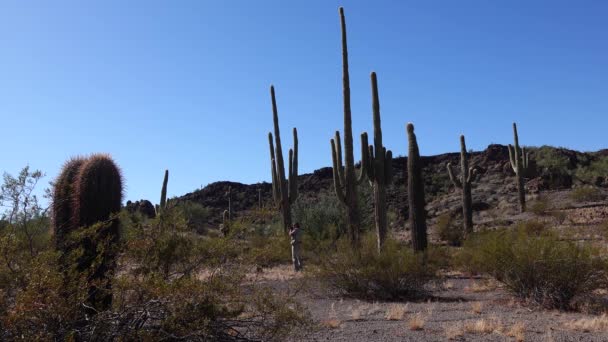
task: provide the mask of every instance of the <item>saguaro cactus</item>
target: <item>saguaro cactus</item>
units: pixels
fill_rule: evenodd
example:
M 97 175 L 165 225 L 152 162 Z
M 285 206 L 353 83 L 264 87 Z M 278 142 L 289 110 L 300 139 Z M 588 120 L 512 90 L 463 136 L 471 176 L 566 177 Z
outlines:
M 220 228 L 220 231 L 224 237 L 228 236 L 230 229 L 230 219 L 228 210 L 224 210 L 222 216 L 222 222 L 223 222 Z
M 169 175 L 169 171 L 165 170 L 164 178 L 162 187 L 161 192 L 161 196 L 160 200 L 159 209 L 162 212 L 166 207 L 167 188 Z
M 516 177 L 518 195 L 520 210 L 521 212 L 525 212 L 526 208 L 525 199 L 525 190 L 523 174 L 528 167 L 529 163 L 529 153 L 525 152 L 525 148 L 520 148 L 518 138 L 517 128 L 516 123 L 513 123 L 514 146 L 509 144 L 508 147 L 510 162 Z
M 447 164 L 448 175 L 454 186 L 462 190 L 463 223 L 464 233 L 469 234 L 473 232 L 472 206 L 471 183 L 475 180 L 477 173 L 473 167 L 469 168 L 468 163 L 467 153 L 465 139 L 464 135 L 460 135 L 460 142 L 461 150 L 460 157 L 461 171 L 459 179 L 453 173 L 451 162 Z
M 343 91 L 344 121 L 344 146 L 345 158 L 343 167 L 342 154 L 342 150 L 339 131 L 336 131 L 335 138 L 330 141 L 332 150 L 333 174 L 335 189 L 339 201 L 346 207 L 347 215 L 347 222 L 349 238 L 353 247 L 359 245 L 360 217 L 356 187 L 358 181 L 355 172 L 353 149 L 352 124 L 350 100 L 350 86 L 348 64 L 348 57 L 346 27 L 344 14 L 344 10 L 341 6 L 339 10 L 341 25 L 342 51 Z
M 285 179 L 285 173 L 283 156 L 280 135 L 278 113 L 276 102 L 274 86 L 270 87 L 273 113 L 274 129 L 274 136 L 276 144 L 276 152 L 273 143 L 273 137 L 272 133 L 268 133 L 270 152 L 272 177 L 273 197 L 276 204 L 282 215 L 283 223 L 283 227 L 286 233 L 291 226 L 291 206 L 298 197 L 297 181 L 298 171 L 298 146 L 297 129 L 293 127 L 293 132 L 294 148 L 289 150 L 289 179 Z
M 408 183 L 409 221 L 410 225 L 413 249 L 418 252 L 426 249 L 428 244 L 426 218 L 424 184 L 424 180 L 422 176 L 422 168 L 416 136 L 414 132 L 414 126 L 411 122 L 407 124 L 408 143 L 409 147 L 407 163 Z
M 377 236 L 378 252 L 380 253 L 387 234 L 386 188 L 388 184 L 392 181 L 392 152 L 383 146 L 380 113 L 380 108 L 376 72 L 371 72 L 372 101 L 374 134 L 374 145 L 368 145 L 368 134 L 364 132 L 361 136 L 362 172 L 366 175 L 373 187 L 374 194 L 375 222 Z

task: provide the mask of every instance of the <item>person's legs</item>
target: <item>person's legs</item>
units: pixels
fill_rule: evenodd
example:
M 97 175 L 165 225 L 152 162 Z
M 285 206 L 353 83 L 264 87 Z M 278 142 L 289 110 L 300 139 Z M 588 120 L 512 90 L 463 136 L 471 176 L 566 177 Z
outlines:
M 296 244 L 292 244 L 291 247 L 292 257 L 292 261 L 294 268 L 295 271 L 298 271 L 299 267 L 299 264 L 297 250 Z

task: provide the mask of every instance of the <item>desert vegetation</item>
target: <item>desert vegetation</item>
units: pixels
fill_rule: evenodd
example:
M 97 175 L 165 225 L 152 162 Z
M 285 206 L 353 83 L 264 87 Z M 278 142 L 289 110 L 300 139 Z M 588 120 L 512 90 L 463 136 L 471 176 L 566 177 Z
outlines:
M 289 150 L 286 175 L 275 89 L 270 86 L 273 131 L 268 134 L 271 182 L 249 186 L 233 183 L 212 184 L 198 192 L 168 199 L 169 170 L 165 170 L 158 206 L 144 200 L 123 204 L 124 181 L 119 166 L 110 155 L 98 154 L 68 160 L 46 192 L 50 207 L 44 208 L 34 193 L 45 174 L 26 167 L 15 177 L 5 172 L 0 193 L 1 214 L 0 225 L 0 340 L 102 340 L 273 341 L 330 339 L 349 334 L 355 340 L 398 340 L 405 336 L 416 340 L 481 339 L 493 334 L 518 341 L 528 340 L 533 328 L 528 319 L 569 339 L 586 334 L 598 340 L 608 334 L 606 315 L 608 311 L 608 204 L 606 200 L 606 157 L 582 152 L 569 159 L 562 150 L 547 146 L 527 149 L 519 144 L 517 126 L 513 122 L 514 145 L 490 145 L 485 152 L 467 152 L 464 134 L 460 136 L 460 152 L 436 157 L 421 157 L 413 122 L 405 123 L 404 141 L 408 147 L 408 157 L 394 157 L 382 139 L 378 75 L 371 73 L 373 144 L 369 144 L 367 132 L 361 133 L 361 162 L 355 163 L 345 13 L 340 7 L 344 140 L 338 130 L 330 141 L 332 168 L 307 175 L 298 175 L 298 131 L 293 127 L 293 148 Z M 295 272 L 290 265 L 297 250 L 304 262 L 304 272 Z M 302 241 L 290 234 L 295 223 L 301 224 Z M 460 162 L 459 174 L 452 169 L 455 162 Z

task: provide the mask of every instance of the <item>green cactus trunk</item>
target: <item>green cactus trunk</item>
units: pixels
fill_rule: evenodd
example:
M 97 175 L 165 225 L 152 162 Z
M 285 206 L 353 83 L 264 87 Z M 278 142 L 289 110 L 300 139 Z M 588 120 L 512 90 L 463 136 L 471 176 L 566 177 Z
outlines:
M 359 246 L 360 216 L 356 185 L 358 181 L 355 171 L 353 148 L 352 123 L 351 115 L 350 94 L 350 86 L 348 64 L 348 55 L 346 29 L 344 11 L 341 6 L 339 10 L 341 25 L 342 47 L 343 93 L 344 121 L 344 142 L 345 164 L 343 167 L 341 142 L 339 131 L 336 131 L 335 138 L 330 141 L 332 150 L 333 172 L 336 194 L 340 202 L 345 206 L 347 214 L 347 223 L 349 239 L 354 249 Z
M 424 180 L 422 176 L 422 168 L 416 136 L 414 132 L 414 127 L 412 123 L 408 123 L 407 127 L 408 141 L 409 146 L 407 163 L 408 183 L 409 220 L 411 232 L 411 237 L 413 249 L 417 252 L 426 250 L 428 243 L 426 219 L 424 184 Z
M 164 178 L 162 187 L 161 191 L 161 195 L 159 209 L 162 212 L 166 207 L 167 188 L 169 175 L 169 171 L 165 170 Z
M 513 123 L 514 146 L 508 145 L 510 161 L 512 168 L 515 173 L 519 204 L 520 212 L 526 212 L 525 193 L 525 187 L 523 174 L 528 168 L 529 157 L 529 153 L 526 153 L 525 148 L 520 148 L 518 138 L 517 128 L 516 123 Z
M 473 233 L 472 203 L 471 185 L 477 174 L 474 168 L 469 168 L 465 139 L 464 135 L 461 135 L 460 139 L 461 151 L 460 155 L 461 165 L 461 173 L 459 178 L 455 177 L 452 170 L 452 165 L 448 162 L 447 169 L 450 179 L 454 185 L 462 190 L 463 223 L 463 228 L 466 235 Z
M 296 127 L 293 131 L 294 148 L 289 150 L 289 179 L 285 179 L 285 173 L 283 155 L 280 136 L 278 113 L 274 87 L 271 85 L 271 96 L 273 113 L 274 131 L 274 135 L 276 146 L 276 152 L 273 143 L 273 134 L 269 133 L 269 141 L 271 164 L 273 193 L 273 197 L 276 205 L 281 213 L 284 231 L 287 232 L 291 226 L 291 206 L 298 197 L 297 181 L 298 173 L 298 140 Z
M 367 133 L 361 134 L 362 160 L 362 175 L 367 176 L 373 188 L 374 198 L 374 210 L 378 252 L 381 253 L 387 233 L 387 220 L 386 189 L 392 178 L 392 152 L 386 150 L 382 142 L 382 136 L 379 99 L 376 74 L 371 72 L 372 101 L 374 132 L 374 146 L 368 146 L 368 140 Z

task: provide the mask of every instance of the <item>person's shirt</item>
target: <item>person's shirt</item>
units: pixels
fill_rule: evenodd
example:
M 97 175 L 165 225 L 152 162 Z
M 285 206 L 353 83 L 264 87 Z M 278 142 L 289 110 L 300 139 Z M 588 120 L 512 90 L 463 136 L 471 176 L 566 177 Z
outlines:
M 291 244 L 301 243 L 300 242 L 300 229 L 298 228 L 294 228 L 290 230 Z

